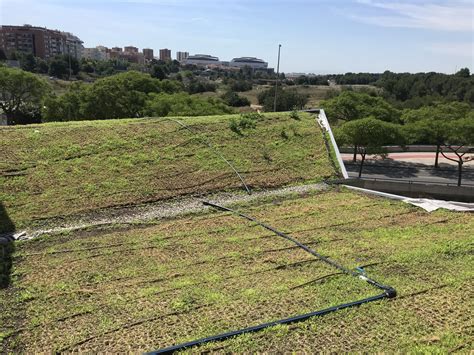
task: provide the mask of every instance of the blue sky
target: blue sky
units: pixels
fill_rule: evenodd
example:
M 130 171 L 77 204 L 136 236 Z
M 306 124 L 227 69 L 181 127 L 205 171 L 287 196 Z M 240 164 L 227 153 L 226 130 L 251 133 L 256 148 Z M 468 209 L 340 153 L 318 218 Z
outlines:
M 402 72 L 436 71 L 450 73 L 464 66 L 474 70 L 474 1 L 467 0 L 293 0 L 121 0 L 0 0 L 0 14 L 1 24 L 29 24 L 72 32 L 81 38 L 87 48 L 101 44 L 109 47 L 132 45 L 142 48 L 170 48 L 175 56 L 177 50 L 215 55 L 222 60 L 229 60 L 238 56 L 254 56 L 267 60 L 270 66 L 276 66 L 278 43 L 282 44 L 281 69 L 285 72 L 341 73 L 346 72 L 380 72 L 387 70 Z

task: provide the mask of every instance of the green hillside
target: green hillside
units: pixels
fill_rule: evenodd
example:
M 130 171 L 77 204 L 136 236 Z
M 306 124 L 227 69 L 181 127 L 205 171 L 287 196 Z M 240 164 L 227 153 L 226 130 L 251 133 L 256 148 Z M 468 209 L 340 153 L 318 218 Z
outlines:
M 242 129 L 238 134 L 229 128 L 230 120 L 240 120 L 238 115 L 189 118 L 177 118 L 197 133 L 193 134 L 176 123 L 157 118 L 120 120 L 72 122 L 0 128 L 0 199 L 17 229 L 27 227 L 39 220 L 113 206 L 132 204 L 168 199 L 187 194 L 205 193 L 220 190 L 241 188 L 240 180 L 224 161 L 203 143 L 203 139 L 213 144 L 242 174 L 248 185 L 255 189 L 270 188 L 290 184 L 318 181 L 335 175 L 324 145 L 320 129 L 312 115 L 300 114 L 300 120 L 292 118 L 287 114 L 266 114 L 255 121 L 255 128 Z

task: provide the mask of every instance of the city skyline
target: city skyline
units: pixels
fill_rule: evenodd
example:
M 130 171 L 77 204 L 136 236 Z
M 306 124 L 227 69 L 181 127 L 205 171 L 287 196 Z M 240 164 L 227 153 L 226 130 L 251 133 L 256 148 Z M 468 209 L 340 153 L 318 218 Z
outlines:
M 414 1 L 350 0 L 330 1 L 313 1 L 297 0 L 288 4 L 282 1 L 254 1 L 230 0 L 225 2 L 214 0 L 203 0 L 197 5 L 190 0 L 141 0 L 103 1 L 19 0 L 2 0 L 0 7 L 1 25 L 17 25 L 30 24 L 73 33 L 83 40 L 85 48 L 103 45 L 108 47 L 133 45 L 139 48 L 153 48 L 156 54 L 162 48 L 171 48 L 173 59 L 177 51 L 185 51 L 193 54 L 204 53 L 230 59 L 241 56 L 251 56 L 265 59 L 271 68 L 276 66 L 278 44 L 282 44 L 281 70 L 285 72 L 329 73 L 358 72 L 382 72 L 386 70 L 401 72 L 437 71 L 451 73 L 462 67 L 473 67 L 474 49 L 473 6 L 469 1 L 461 0 L 448 1 L 438 0 Z

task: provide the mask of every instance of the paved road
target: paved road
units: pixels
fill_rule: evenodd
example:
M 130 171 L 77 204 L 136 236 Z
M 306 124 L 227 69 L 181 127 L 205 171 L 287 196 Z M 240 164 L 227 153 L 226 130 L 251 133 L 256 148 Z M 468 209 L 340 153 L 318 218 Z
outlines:
M 435 153 L 422 153 L 414 152 L 412 153 L 392 153 L 388 155 L 388 159 L 376 159 L 372 156 L 367 159 L 363 167 L 362 177 L 382 179 L 397 179 L 406 181 L 451 184 L 457 184 L 457 164 L 441 157 L 439 161 L 441 167 L 437 169 L 433 168 Z M 474 160 L 464 164 L 463 169 L 463 184 L 474 186 Z M 359 169 L 360 160 L 356 163 L 352 163 L 352 154 L 342 154 L 343 159 L 347 170 L 350 177 L 357 177 Z

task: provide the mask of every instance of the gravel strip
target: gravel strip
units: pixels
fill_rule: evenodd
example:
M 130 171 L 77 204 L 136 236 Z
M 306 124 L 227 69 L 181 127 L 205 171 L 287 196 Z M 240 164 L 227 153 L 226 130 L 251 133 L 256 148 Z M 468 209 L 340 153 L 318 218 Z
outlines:
M 27 240 L 35 238 L 45 234 L 58 233 L 91 227 L 118 224 L 144 222 L 166 218 L 176 217 L 191 213 L 203 212 L 211 208 L 203 205 L 201 201 L 205 200 L 222 205 L 230 205 L 236 203 L 252 202 L 252 201 L 267 197 L 277 197 L 295 193 L 299 194 L 327 189 L 328 185 L 324 183 L 315 183 L 317 184 L 302 185 L 286 187 L 276 189 L 254 192 L 250 195 L 240 192 L 223 192 L 205 196 L 192 196 L 174 200 L 157 202 L 148 204 L 125 207 L 105 209 L 82 215 L 68 217 L 65 219 L 52 219 L 43 222 L 49 226 L 20 232 L 13 235 L 5 236 L 18 240 Z

